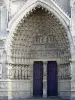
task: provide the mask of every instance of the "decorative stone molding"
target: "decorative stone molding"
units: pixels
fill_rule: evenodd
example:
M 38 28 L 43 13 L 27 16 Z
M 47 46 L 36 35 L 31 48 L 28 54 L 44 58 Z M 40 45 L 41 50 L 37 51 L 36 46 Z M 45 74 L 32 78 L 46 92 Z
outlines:
M 26 80 L 30 80 L 30 71 L 31 73 L 30 68 L 31 70 L 30 65 L 26 64 L 10 64 L 9 66 L 13 66 L 11 68 L 9 67 L 8 70 L 9 71 L 8 74 L 8 78 L 11 79 L 17 79 Z
M 21 11 L 23 12 L 22 10 L 26 11 L 24 9 L 26 9 L 29 6 L 30 7 L 31 5 L 34 5 L 33 8 L 35 9 L 35 6 L 38 6 L 38 9 L 40 6 L 39 5 L 41 5 L 42 7 L 44 7 L 44 4 L 48 5 L 49 6 L 50 5 L 51 7 L 53 7 L 54 10 L 56 9 L 57 12 L 59 12 L 60 11 L 60 13 L 59 14 L 61 15 L 61 14 L 63 14 L 63 16 L 64 18 L 68 16 L 66 16 L 64 17 L 65 14 L 63 14 L 64 12 L 60 9 L 59 8 L 56 3 L 54 3 L 54 1 L 51 0 L 45 1 L 43 0 L 38 1 L 38 0 L 34 0 L 30 2 L 29 0 L 25 3 L 25 6 L 22 7 L 21 11 L 20 11 L 21 14 Z M 30 11 L 32 11 L 32 8 L 30 9 Z M 19 15 L 19 13 L 16 14 Z M 29 10 L 27 12 L 28 13 Z M 16 18 L 16 16 L 14 18 Z M 60 14 L 60 13 L 62 13 Z M 12 19 L 12 20 L 14 20 Z M 59 9 L 59 10 L 58 9 Z M 18 18 L 18 17 L 17 17 Z M 11 22 L 10 23 L 11 23 Z
M 70 65 L 70 63 L 66 63 L 64 64 L 60 64 L 58 67 L 58 76 L 59 80 L 71 80 Z

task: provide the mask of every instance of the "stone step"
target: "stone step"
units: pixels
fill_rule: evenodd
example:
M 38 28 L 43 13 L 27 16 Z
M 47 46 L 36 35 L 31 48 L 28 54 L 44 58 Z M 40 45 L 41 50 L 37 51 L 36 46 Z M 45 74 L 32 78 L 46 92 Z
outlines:
M 0 100 L 65 100 L 58 97 L 55 97 L 43 98 L 31 97 L 33 98 L 19 98 L 21 97 L 18 98 L 8 99 L 8 97 L 0 97 Z

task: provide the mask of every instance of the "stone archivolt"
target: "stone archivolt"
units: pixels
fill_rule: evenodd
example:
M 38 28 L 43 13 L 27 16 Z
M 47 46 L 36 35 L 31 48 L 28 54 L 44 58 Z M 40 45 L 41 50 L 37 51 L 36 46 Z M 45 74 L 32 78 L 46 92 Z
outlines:
M 30 11 L 29 15 L 26 15 L 28 16 L 23 18 L 23 19 L 17 27 L 14 33 L 14 34 L 11 46 L 11 57 L 10 55 L 14 68 L 12 67 L 12 70 L 16 69 L 15 72 L 18 68 L 21 76 L 19 77 L 22 78 L 21 72 L 23 67 L 25 63 L 25 59 L 52 59 L 52 58 L 57 60 L 60 59 L 59 68 L 59 79 L 70 79 L 70 74 L 69 69 L 70 65 L 68 64 L 69 62 L 70 56 L 71 58 L 70 51 L 70 47 L 67 35 L 67 33 L 64 27 L 60 22 L 51 12 L 49 14 L 48 11 L 43 8 L 43 9 L 40 7 L 36 7 L 35 10 L 31 10 L 34 11 L 31 13 Z M 14 65 L 17 64 L 21 64 L 21 66 L 17 67 Z M 16 74 L 16 79 L 17 77 L 18 79 L 18 74 Z M 62 75 L 62 69 L 64 73 Z M 15 76 L 11 75 L 14 77 L 15 79 Z M 26 74 L 24 75 L 29 75 L 27 74 Z M 11 66 L 10 64 L 9 66 Z M 67 70 L 67 74 L 66 72 Z

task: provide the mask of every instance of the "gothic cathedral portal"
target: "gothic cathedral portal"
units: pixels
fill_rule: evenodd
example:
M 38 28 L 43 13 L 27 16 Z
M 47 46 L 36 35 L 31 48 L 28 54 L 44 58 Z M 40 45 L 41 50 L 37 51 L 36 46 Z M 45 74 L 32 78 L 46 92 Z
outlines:
M 10 36 L 12 39 L 7 42 L 10 43 L 10 47 L 12 48 L 9 48 L 10 52 L 10 55 L 7 57 L 11 59 L 9 60 L 8 61 L 9 66 L 7 67 L 12 68 L 8 70 L 9 78 L 19 81 L 21 82 L 17 82 L 19 88 L 18 91 L 20 94 L 20 87 L 22 91 L 23 89 L 21 97 L 22 96 L 29 97 L 35 96 L 36 97 L 45 97 L 58 96 L 62 97 L 66 96 L 69 97 L 70 95 L 71 86 L 70 65 L 70 57 L 71 59 L 70 47 L 67 30 L 66 29 L 61 20 L 56 15 L 56 14 L 49 10 L 52 10 L 50 9 L 46 9 L 46 7 L 42 7 L 42 5 L 38 5 L 32 9 L 28 14 L 27 12 L 25 17 L 24 15 L 21 19 L 22 19 L 18 24 L 18 19 L 15 27 L 15 23 L 12 29 L 14 28 L 14 31 L 11 31 Z M 14 84 L 16 83 L 13 80 Z M 26 13 L 22 14 L 25 15 L 25 14 Z M 12 89 L 13 91 L 13 86 Z M 11 75 L 10 73 L 11 71 Z M 21 83 L 22 81 L 22 85 Z M 63 89 L 62 87 L 63 85 Z

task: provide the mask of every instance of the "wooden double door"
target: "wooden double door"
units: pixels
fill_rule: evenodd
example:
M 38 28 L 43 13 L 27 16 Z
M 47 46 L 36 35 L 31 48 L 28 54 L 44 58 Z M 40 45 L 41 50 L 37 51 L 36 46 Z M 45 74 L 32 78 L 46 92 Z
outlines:
M 58 81 L 57 76 L 57 65 L 56 61 L 48 61 L 47 66 L 47 96 L 57 96 L 58 94 L 58 84 L 57 86 L 58 82 L 57 79 Z M 41 61 L 35 61 L 33 67 L 33 95 L 36 96 L 42 97 L 43 95 L 43 62 Z

